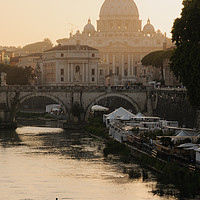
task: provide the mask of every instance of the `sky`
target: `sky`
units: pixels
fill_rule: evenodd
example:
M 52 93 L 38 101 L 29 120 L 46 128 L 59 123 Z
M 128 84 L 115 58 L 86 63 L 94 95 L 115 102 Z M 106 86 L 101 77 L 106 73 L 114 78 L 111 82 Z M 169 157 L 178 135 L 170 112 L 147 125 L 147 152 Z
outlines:
M 49 38 L 55 45 L 57 39 L 69 37 L 69 34 L 73 29 L 74 33 L 78 30 L 82 31 L 88 20 L 89 17 L 96 29 L 96 22 L 99 18 L 99 12 L 104 0 L 0 0 L 1 5 L 0 18 L 1 29 L 0 30 L 0 46 L 24 46 L 24 45 L 36 42 L 41 41 L 45 38 Z M 168 37 L 172 37 L 170 33 L 175 18 L 180 17 L 182 6 L 182 0 L 134 0 L 139 10 L 140 17 L 143 27 L 146 23 L 149 16 L 152 26 L 153 24 L 156 30 L 160 29 L 162 33 L 166 32 Z

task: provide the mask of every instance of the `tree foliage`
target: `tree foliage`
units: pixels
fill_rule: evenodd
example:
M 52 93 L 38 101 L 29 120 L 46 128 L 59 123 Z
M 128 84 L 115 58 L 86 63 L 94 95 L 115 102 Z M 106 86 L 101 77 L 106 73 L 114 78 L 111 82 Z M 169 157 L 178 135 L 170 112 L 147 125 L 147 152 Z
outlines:
M 75 103 L 75 105 L 74 103 L 71 109 L 71 113 L 76 117 L 80 118 L 81 113 L 85 112 L 84 111 L 84 110 L 79 103 Z
M 145 56 L 142 60 L 143 61 L 141 61 L 144 66 L 149 66 L 149 65 L 157 67 L 162 67 L 163 65 L 163 60 L 166 59 L 170 59 L 172 55 L 173 51 L 173 49 L 168 49 L 170 50 L 163 50 L 152 52 Z
M 160 78 L 162 79 L 161 82 L 162 85 L 165 85 L 164 80 L 163 63 L 164 60 L 166 59 L 170 59 L 172 55 L 173 51 L 173 49 L 168 49 L 170 50 L 163 50 L 152 52 L 145 56 L 142 60 L 143 61 L 141 61 L 144 66 L 153 66 L 159 68 L 160 68 L 161 74 L 162 77 Z
M 35 74 L 34 76 L 33 69 L 31 67 L 27 67 L 23 68 L 19 67 L 6 65 L 4 64 L 0 64 L 0 75 L 1 73 L 1 72 L 5 72 L 7 74 L 7 78 L 6 81 L 8 85 L 25 85 L 29 84 L 30 80 L 34 78 Z
M 196 106 L 200 106 L 200 0 L 187 0 L 183 1 L 183 6 L 184 6 L 182 10 L 181 17 L 176 19 L 173 26 L 172 31 L 172 41 L 175 42 L 177 48 L 175 50 L 172 57 L 171 69 L 174 73 L 181 81 L 186 87 L 188 92 L 188 96 L 191 104 Z
M 41 42 L 38 42 L 30 44 L 27 45 L 22 48 L 23 51 L 26 51 L 30 53 L 36 53 L 44 51 L 52 48 L 53 45 L 50 39 L 46 38 Z

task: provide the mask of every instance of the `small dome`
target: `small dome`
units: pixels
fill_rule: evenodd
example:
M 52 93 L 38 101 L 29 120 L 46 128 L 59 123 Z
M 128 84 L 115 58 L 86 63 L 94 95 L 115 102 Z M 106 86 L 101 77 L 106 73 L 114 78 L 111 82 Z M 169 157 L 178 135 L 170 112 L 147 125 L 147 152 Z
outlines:
M 155 33 L 155 30 L 153 25 L 151 24 L 149 18 L 147 21 L 147 24 L 144 26 L 143 31 L 145 34 L 151 34 Z
M 89 18 L 88 23 L 89 24 L 85 25 L 83 32 L 89 34 L 94 33 L 95 32 L 95 28 L 94 27 L 91 23 L 91 21 Z

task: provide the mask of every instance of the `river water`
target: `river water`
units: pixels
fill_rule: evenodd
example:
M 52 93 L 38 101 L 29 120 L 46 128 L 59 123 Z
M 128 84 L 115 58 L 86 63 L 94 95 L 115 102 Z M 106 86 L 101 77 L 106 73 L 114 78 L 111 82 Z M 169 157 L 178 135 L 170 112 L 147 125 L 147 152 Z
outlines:
M 156 200 L 177 199 L 172 196 L 160 196 L 156 195 L 152 192 L 158 185 L 155 176 L 147 170 L 141 169 L 139 165 L 135 163 L 129 164 L 124 164 L 120 162 L 117 156 L 104 159 L 102 152 L 104 146 L 103 142 L 86 134 L 73 131 L 68 131 L 58 128 L 37 127 L 29 126 L 24 126 L 12 131 L 10 130 L 0 130 L 0 199 L 9 200 L 55 200 L 56 198 L 64 200 L 68 199 L 79 200 Z M 131 169 L 139 175 L 133 179 L 130 179 L 127 171 Z M 141 175 L 143 171 L 146 174 L 145 177 Z

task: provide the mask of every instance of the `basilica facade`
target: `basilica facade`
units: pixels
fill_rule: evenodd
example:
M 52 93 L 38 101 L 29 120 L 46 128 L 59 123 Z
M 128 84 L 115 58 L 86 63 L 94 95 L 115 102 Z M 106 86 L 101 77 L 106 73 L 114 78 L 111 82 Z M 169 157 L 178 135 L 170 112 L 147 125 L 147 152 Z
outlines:
M 81 45 L 87 45 L 99 50 L 100 54 L 100 62 L 99 67 L 103 72 L 106 78 L 112 80 L 113 84 L 122 84 L 126 82 L 138 82 L 138 66 L 140 66 L 141 60 L 144 56 L 151 52 L 164 49 L 171 46 L 171 40 L 159 30 L 155 31 L 154 27 L 148 18 L 146 25 L 142 28 L 142 22 L 139 17 L 139 12 L 134 0 L 105 0 L 101 8 L 96 29 L 92 24 L 90 18 L 82 31 L 77 31 L 75 35 L 71 33 L 69 38 L 57 40 L 60 46 L 71 45 L 75 45 L 78 43 Z M 102 79 L 102 83 L 99 84 L 104 84 L 106 81 Z

